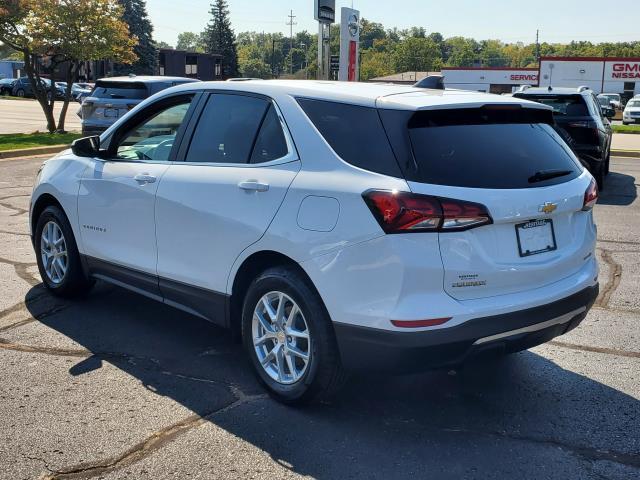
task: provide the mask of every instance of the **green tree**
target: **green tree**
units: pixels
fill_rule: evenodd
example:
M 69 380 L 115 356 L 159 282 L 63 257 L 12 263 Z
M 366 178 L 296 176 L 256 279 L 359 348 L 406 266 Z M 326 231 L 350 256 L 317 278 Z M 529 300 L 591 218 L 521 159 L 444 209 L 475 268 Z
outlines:
M 231 27 L 228 8 L 226 0 L 214 0 L 210 9 L 211 18 L 210 22 L 207 26 L 203 35 L 206 46 L 207 53 L 216 53 L 222 55 L 222 74 L 223 78 L 235 77 L 238 76 L 238 57 L 234 33 Z
M 196 52 L 204 52 L 206 46 L 202 35 L 194 32 L 183 32 L 178 35 L 176 49 L 189 51 Z
M 164 41 L 160 41 L 156 42 L 157 49 L 174 49 L 174 47 L 166 42 Z
M 365 50 L 371 48 L 376 40 L 386 39 L 387 35 L 383 25 L 381 23 L 371 22 L 364 18 L 361 19 L 360 42 L 360 49 Z
M 442 59 L 440 50 L 436 44 L 431 39 L 419 37 L 408 37 L 396 46 L 393 55 L 393 64 L 397 72 L 414 71 L 431 71 L 440 69 L 442 65 Z
M 64 130 L 64 121 L 70 98 L 72 81 L 81 62 L 102 59 L 111 59 L 129 63 L 137 60 L 132 48 L 136 45 L 136 39 L 131 37 L 126 23 L 121 20 L 122 8 L 115 0 L 15 0 L 0 4 L 0 40 L 22 54 L 25 64 L 25 70 L 36 98 L 43 110 L 47 123 L 47 128 L 51 132 Z M 67 88 L 62 110 L 57 125 L 53 112 L 56 99 L 52 87 L 46 87 L 40 76 L 40 71 L 49 65 L 52 70 L 57 65 L 66 65 Z
M 372 49 L 362 50 L 360 68 L 360 80 L 363 81 L 392 74 L 395 73 L 391 56 L 388 52 L 382 52 Z
M 130 65 L 119 63 L 114 64 L 114 73 L 117 75 L 125 75 L 132 73 L 139 75 L 152 75 L 156 74 L 158 58 L 158 51 L 152 37 L 153 31 L 153 27 L 147 13 L 145 0 L 118 0 L 124 9 L 123 20 L 128 24 L 130 33 L 137 39 L 137 44 L 134 50 L 138 60 Z
M 477 44 L 474 40 L 461 37 L 451 37 L 445 41 L 445 45 L 447 65 L 455 67 L 468 67 L 473 66 L 478 57 L 476 52 L 478 48 Z

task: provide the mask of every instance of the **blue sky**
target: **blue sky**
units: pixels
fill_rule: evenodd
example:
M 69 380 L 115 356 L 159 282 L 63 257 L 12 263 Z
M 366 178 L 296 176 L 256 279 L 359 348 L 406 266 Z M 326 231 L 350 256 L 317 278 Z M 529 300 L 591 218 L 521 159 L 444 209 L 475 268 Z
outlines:
M 354 0 L 353 5 L 367 19 L 382 23 L 387 27 L 406 28 L 412 26 L 423 26 L 429 31 L 440 31 L 445 37 L 459 35 L 478 39 L 497 38 L 507 42 L 534 42 L 536 28 L 540 29 L 541 41 L 556 42 L 568 42 L 572 40 L 589 40 L 595 42 L 640 40 L 640 0 L 605 2 L 601 0 L 393 0 L 386 2 L 378 0 Z M 290 9 L 296 16 L 294 30 L 317 31 L 317 24 L 313 19 L 313 0 L 228 0 L 232 24 L 236 32 L 251 30 L 288 33 L 289 27 L 285 25 Z M 147 7 L 155 29 L 155 38 L 175 45 L 178 33 L 184 31 L 201 31 L 208 20 L 209 0 L 147 0 Z M 336 9 L 352 5 L 351 1 L 336 0 Z

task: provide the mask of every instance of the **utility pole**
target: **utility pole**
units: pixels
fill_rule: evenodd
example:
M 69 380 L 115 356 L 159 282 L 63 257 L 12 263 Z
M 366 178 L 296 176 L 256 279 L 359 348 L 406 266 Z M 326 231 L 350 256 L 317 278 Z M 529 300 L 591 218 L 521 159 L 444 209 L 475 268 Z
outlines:
M 293 74 L 293 26 L 298 24 L 293 20 L 297 17 L 294 15 L 292 9 L 289 16 L 288 14 L 289 21 L 285 24 L 289 26 L 290 26 L 290 53 L 289 51 L 290 57 L 290 73 Z
M 536 33 L 536 60 L 538 63 L 539 65 L 540 59 L 540 51 L 539 34 L 539 30 L 537 30 Z

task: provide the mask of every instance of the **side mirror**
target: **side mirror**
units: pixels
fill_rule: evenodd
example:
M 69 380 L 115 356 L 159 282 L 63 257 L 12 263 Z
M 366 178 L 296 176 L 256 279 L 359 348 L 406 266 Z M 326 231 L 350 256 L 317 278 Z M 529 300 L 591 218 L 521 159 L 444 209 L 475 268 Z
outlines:
M 90 136 L 88 137 L 84 137 L 76 140 L 72 143 L 71 148 L 74 155 L 81 157 L 97 157 L 99 154 L 100 140 L 100 136 Z

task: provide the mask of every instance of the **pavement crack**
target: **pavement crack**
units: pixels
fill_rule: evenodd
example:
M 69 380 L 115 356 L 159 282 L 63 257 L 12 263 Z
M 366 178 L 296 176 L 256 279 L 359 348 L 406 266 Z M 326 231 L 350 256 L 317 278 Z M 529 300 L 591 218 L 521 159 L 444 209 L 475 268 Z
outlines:
M 611 240 L 598 239 L 597 242 L 600 243 L 610 243 L 614 244 L 633 245 L 640 245 L 640 242 L 632 241 Z
M 620 284 L 622 272 L 622 266 L 613 259 L 611 250 L 602 249 L 601 254 L 602 259 L 609 266 L 609 276 L 605 285 L 598 296 L 594 305 L 600 307 L 606 307 L 609 303 L 611 296 L 618 286 Z
M 83 349 L 74 349 L 51 347 L 32 346 L 24 344 L 12 342 L 3 338 L 0 338 L 0 347 L 1 349 L 32 353 L 38 353 L 56 356 L 71 357 L 85 357 L 93 355 L 89 350 Z
M 600 353 L 612 355 L 633 358 L 640 358 L 640 352 L 636 352 L 624 350 L 608 348 L 604 347 L 598 347 L 574 344 L 565 342 L 552 340 L 553 341 L 548 342 L 549 344 L 564 348 L 581 351 L 591 352 L 596 353 Z
M 0 263 L 11 265 L 14 269 L 17 275 L 23 280 L 32 286 L 35 286 L 41 283 L 40 279 L 37 278 L 34 274 L 30 273 L 28 269 L 38 265 L 34 262 L 21 262 L 8 259 L 0 257 Z
M 16 207 L 12 205 L 9 203 L 0 201 L 0 206 L 1 206 L 10 210 L 13 210 L 15 213 L 9 216 L 16 216 L 28 213 L 28 210 L 20 207 Z
M 268 397 L 264 394 L 260 395 L 246 395 L 238 389 L 232 390 L 236 399 L 225 405 L 202 415 L 195 414 L 156 432 L 119 455 L 94 462 L 88 462 L 74 466 L 56 470 L 51 474 L 43 476 L 41 480 L 57 480 L 94 477 L 115 470 L 125 467 L 140 461 L 179 437 L 208 421 L 215 416 L 228 411 L 246 403 Z
M 0 229 L 0 233 L 14 235 L 31 237 L 29 233 L 19 232 L 14 232 L 6 230 Z

